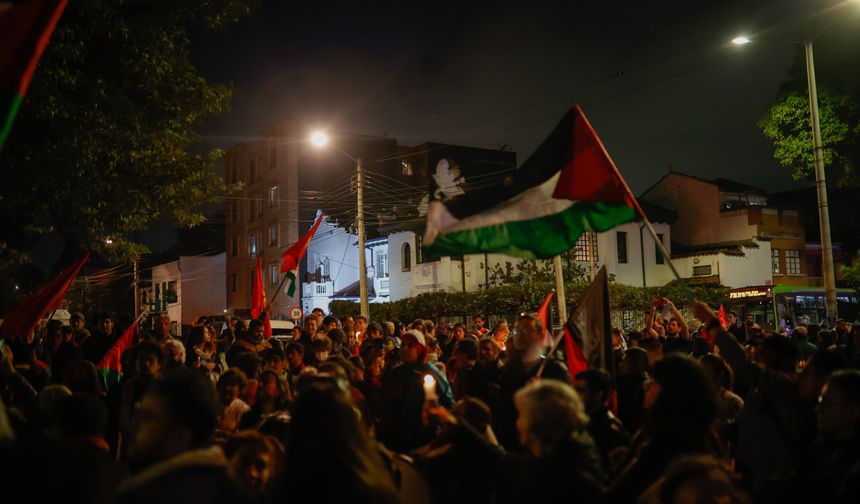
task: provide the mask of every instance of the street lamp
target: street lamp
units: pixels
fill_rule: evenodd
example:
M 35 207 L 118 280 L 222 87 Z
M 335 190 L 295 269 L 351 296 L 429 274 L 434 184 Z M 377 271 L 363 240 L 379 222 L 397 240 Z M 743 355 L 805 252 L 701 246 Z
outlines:
M 361 159 L 353 156 L 332 144 L 333 148 L 351 160 L 355 163 L 356 171 L 357 213 L 357 223 L 358 245 L 359 252 L 358 257 L 359 288 L 360 292 L 360 314 L 369 320 L 369 307 L 367 281 L 367 274 L 365 252 L 365 226 L 363 206 L 363 172 Z M 329 142 L 328 134 L 318 131 L 311 134 L 310 139 L 311 144 L 319 148 L 326 146 Z
M 806 64 L 810 114 L 813 138 L 817 195 L 822 254 L 822 273 L 825 290 L 825 298 L 826 316 L 832 326 L 837 317 L 837 304 L 834 267 L 825 171 L 823 161 L 823 150 L 820 127 L 818 105 L 818 99 L 814 63 L 812 41 L 808 36 L 804 42 L 804 48 Z M 750 41 L 747 37 L 739 36 L 731 41 L 737 45 L 744 45 Z

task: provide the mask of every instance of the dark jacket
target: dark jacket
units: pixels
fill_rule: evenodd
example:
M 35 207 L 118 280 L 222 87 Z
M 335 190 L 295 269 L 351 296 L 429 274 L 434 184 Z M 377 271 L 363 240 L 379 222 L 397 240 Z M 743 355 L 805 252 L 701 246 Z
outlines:
M 426 363 L 418 364 L 402 364 L 389 371 L 382 380 L 380 412 L 379 439 L 385 446 L 397 452 L 404 453 L 426 444 L 433 438 L 433 431 L 424 425 L 422 417 L 425 398 L 423 387 L 424 375 L 431 374 L 435 377 L 440 405 L 446 408 L 453 408 L 454 401 L 450 386 L 445 378 L 434 365 Z
M 208 448 L 187 452 L 167 461 L 152 466 L 125 481 L 117 490 L 117 502 L 121 504 L 186 504 L 194 502 L 204 502 L 208 504 L 250 502 L 227 473 L 226 460 L 221 448 L 214 446 Z
M 495 495 L 495 503 L 500 504 L 571 502 L 584 503 L 601 502 L 604 489 L 600 481 L 604 479 L 597 452 L 590 437 L 585 432 L 575 432 L 559 442 L 548 456 L 538 458 L 532 455 L 506 453 L 499 447 L 491 444 L 462 419 L 455 432 L 454 443 L 482 458 L 481 466 L 491 475 L 496 477 L 472 482 L 478 485 L 489 485 Z M 453 502 L 466 502 L 464 499 Z
M 521 360 L 510 360 L 502 369 L 500 373 L 500 381 L 499 400 L 495 418 L 495 431 L 501 444 L 507 449 L 513 451 L 521 451 L 516 425 L 518 413 L 514 404 L 514 394 L 528 383 L 530 379 L 536 376 L 540 368 L 541 360 L 527 368 Z M 552 358 L 547 361 L 542 374 L 542 379 L 554 379 L 570 384 L 570 376 L 566 367 L 558 360 Z
M 587 428 L 590 435 L 594 441 L 601 458 L 604 469 L 609 473 L 609 454 L 614 450 L 621 447 L 627 447 L 630 441 L 629 434 L 620 420 L 605 406 L 602 406 L 597 409 L 589 413 L 589 422 Z

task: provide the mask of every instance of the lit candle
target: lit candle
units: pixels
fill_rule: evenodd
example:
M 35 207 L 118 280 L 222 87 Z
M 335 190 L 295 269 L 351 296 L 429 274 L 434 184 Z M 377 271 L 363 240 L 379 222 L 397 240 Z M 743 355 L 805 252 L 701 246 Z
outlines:
M 425 395 L 425 401 L 434 401 L 438 399 L 436 391 L 436 381 L 432 375 L 428 374 L 424 378 L 423 386 Z

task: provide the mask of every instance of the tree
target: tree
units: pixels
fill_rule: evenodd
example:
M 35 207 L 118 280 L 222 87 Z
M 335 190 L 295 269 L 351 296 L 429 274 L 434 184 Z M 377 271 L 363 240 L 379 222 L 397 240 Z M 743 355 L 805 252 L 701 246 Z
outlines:
M 117 259 L 126 259 L 146 251 L 132 236 L 155 219 L 163 219 L 180 227 L 191 227 L 205 220 L 199 205 L 213 201 L 230 189 L 216 171 L 220 151 L 195 154 L 189 148 L 196 139 L 195 130 L 205 119 L 227 111 L 233 90 L 229 85 L 212 85 L 199 75 L 190 60 L 188 28 L 197 25 L 214 30 L 235 22 L 250 12 L 255 0 L 78 0 L 70 2 L 48 45 L 0 160 L 0 218 L 5 223 L 0 232 L 0 270 L 27 262 L 26 248 L 37 236 L 52 231 L 60 233 L 65 244 L 63 263 L 87 248 Z
M 774 142 L 774 158 L 782 165 L 792 170 L 794 180 L 815 179 L 815 162 L 808 99 L 805 94 L 793 92 L 783 96 L 770 106 L 762 119 L 758 123 L 764 134 Z M 823 150 L 822 154 L 825 167 L 839 167 L 838 186 L 856 186 L 860 180 L 855 172 L 860 159 L 860 109 L 857 98 L 849 94 L 832 93 L 822 89 L 819 93 L 819 111 Z
M 842 274 L 845 282 L 849 287 L 853 288 L 858 295 L 860 295 L 860 255 L 855 260 L 853 265 L 847 266 L 842 266 Z
M 515 262 L 507 261 L 503 264 L 496 264 L 489 270 L 489 286 L 518 285 L 531 282 L 545 282 L 549 283 L 554 281 L 554 276 L 552 260 L 519 259 Z M 572 250 L 562 254 L 562 268 L 563 276 L 566 282 L 582 281 L 586 277 L 584 267 L 574 261 L 574 253 Z

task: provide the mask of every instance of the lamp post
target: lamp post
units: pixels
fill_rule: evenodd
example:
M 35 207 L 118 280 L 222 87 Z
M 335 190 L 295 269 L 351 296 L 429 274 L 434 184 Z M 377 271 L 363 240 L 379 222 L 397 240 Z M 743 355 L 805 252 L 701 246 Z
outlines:
M 837 305 L 835 279 L 835 272 L 830 227 L 829 211 L 823 155 L 823 149 L 819 119 L 818 100 L 813 53 L 812 40 L 806 37 L 804 44 L 810 115 L 813 138 L 816 184 L 818 204 L 818 212 L 822 253 L 822 273 L 825 291 L 825 298 L 826 316 L 831 326 L 835 323 L 837 316 Z M 747 37 L 739 36 L 731 41 L 736 45 L 745 45 L 751 41 Z
M 333 148 L 351 160 L 355 163 L 356 177 L 357 209 L 357 224 L 358 246 L 359 251 L 358 258 L 358 264 L 360 299 L 360 314 L 369 320 L 369 305 L 367 283 L 367 273 L 365 251 L 365 243 L 366 239 L 364 215 L 363 189 L 364 183 L 363 176 L 362 163 L 361 159 L 353 156 L 336 146 L 332 145 Z M 314 132 L 311 136 L 310 140 L 312 144 L 318 147 L 325 147 L 329 142 L 328 136 L 322 132 Z

